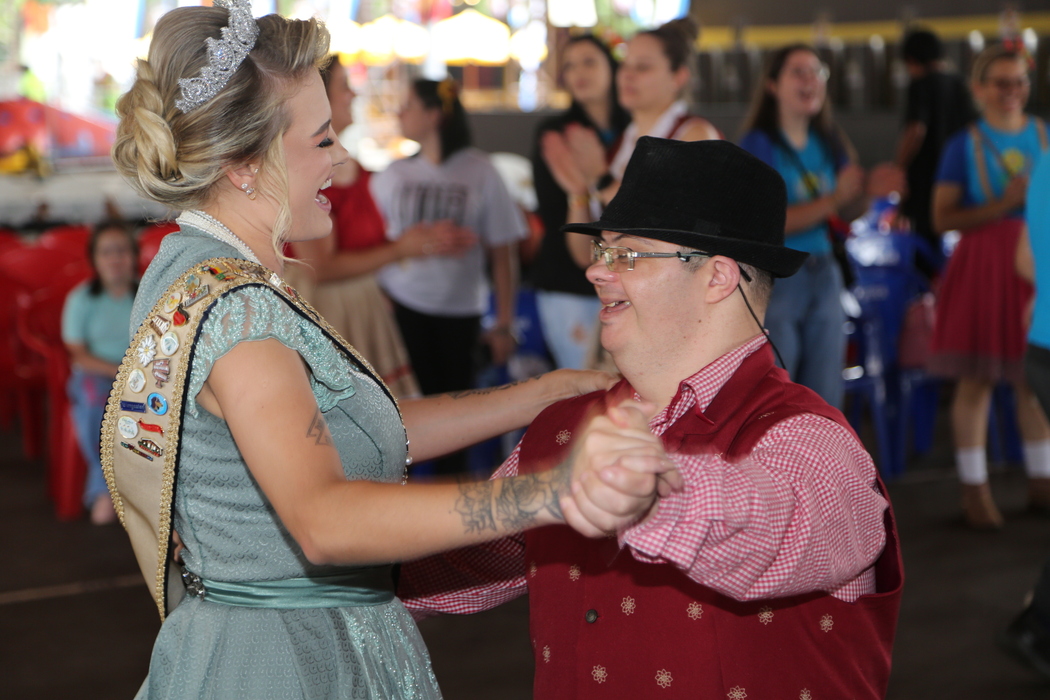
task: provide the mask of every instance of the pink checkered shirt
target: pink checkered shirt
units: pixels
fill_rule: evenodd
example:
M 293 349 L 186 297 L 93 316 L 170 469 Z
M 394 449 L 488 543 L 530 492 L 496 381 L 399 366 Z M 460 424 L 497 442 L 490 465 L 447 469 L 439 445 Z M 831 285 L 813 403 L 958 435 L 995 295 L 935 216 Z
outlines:
M 652 516 L 620 533 L 620 542 L 640 561 L 672 564 L 699 583 L 737 600 L 769 599 L 822 590 L 849 603 L 876 590 L 873 565 L 886 543 L 883 515 L 888 503 L 876 490 L 876 469 L 869 455 L 849 431 L 833 421 L 811 414 L 800 414 L 776 424 L 758 441 L 748 458 L 732 464 L 715 455 L 672 455 L 686 485 L 682 490 L 660 500 Z M 520 535 L 407 564 L 402 571 L 407 607 L 420 617 L 430 612 L 470 613 L 488 609 L 526 593 L 524 538 Z M 716 360 L 685 381 L 674 401 L 650 421 L 652 431 L 659 436 L 695 406 L 704 411 L 743 361 L 767 341 L 762 334 Z M 519 445 L 493 477 L 517 475 Z

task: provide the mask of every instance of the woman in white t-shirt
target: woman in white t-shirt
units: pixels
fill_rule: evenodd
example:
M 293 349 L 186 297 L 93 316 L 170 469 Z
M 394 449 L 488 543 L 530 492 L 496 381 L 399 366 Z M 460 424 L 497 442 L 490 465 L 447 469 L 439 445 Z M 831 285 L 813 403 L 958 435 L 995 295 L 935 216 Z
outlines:
M 488 261 L 496 304 L 496 325 L 484 335 L 494 364 L 504 364 L 515 348 L 511 328 L 517 284 L 517 243 L 528 234 L 525 219 L 486 154 L 472 147 L 467 116 L 458 96 L 456 82 L 447 79 L 439 82 L 419 79 L 412 82 L 398 116 L 404 137 L 421 143 L 418 155 L 396 162 L 371 179 L 372 195 L 387 223 L 387 238 L 397 240 L 407 228 L 419 223 L 447 221 L 476 235 L 477 243 L 462 253 L 409 259 L 383 267 L 377 279 L 394 303 L 395 315 L 424 395 L 469 389 L 473 384 L 474 350 L 479 338 L 481 316 L 487 311 L 490 288 L 485 269 Z M 438 461 L 437 473 L 451 473 L 464 470 L 466 458 L 461 453 Z

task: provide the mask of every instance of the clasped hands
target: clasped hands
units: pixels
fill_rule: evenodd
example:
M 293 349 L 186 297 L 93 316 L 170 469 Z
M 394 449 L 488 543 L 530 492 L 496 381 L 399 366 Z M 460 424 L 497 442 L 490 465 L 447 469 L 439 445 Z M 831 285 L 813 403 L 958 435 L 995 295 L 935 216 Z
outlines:
M 590 186 L 594 184 L 607 169 L 604 147 L 594 130 L 575 124 L 569 124 L 563 132 L 549 131 L 542 135 L 540 144 L 542 155 L 556 182 L 568 194 L 583 195 L 587 194 Z
M 566 523 L 587 537 L 601 537 L 614 534 L 649 515 L 658 499 L 682 488 L 682 479 L 675 465 L 664 450 L 661 439 L 649 430 L 648 421 L 653 412 L 653 406 L 635 401 L 625 401 L 590 420 L 576 440 L 571 455 L 562 467 L 569 470 L 569 490 L 560 498 L 560 506 Z
M 405 229 L 402 234 L 394 243 L 398 248 L 401 258 L 436 256 L 461 256 L 468 250 L 477 244 L 477 236 L 470 229 L 456 224 L 449 219 L 430 222 L 420 222 Z

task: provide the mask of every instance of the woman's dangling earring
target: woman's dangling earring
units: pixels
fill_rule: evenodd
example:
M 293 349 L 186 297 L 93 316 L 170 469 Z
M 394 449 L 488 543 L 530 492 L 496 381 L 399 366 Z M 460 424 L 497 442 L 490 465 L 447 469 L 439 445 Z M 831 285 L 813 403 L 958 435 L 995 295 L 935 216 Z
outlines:
M 256 200 L 255 188 L 251 187 L 246 183 L 242 183 L 240 187 L 243 190 L 250 200 Z

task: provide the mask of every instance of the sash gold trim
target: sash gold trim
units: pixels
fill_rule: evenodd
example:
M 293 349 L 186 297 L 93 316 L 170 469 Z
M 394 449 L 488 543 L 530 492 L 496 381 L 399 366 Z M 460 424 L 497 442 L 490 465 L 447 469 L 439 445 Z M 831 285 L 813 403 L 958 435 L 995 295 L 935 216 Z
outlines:
M 258 264 L 236 258 L 213 258 L 192 266 L 175 281 L 151 310 L 133 337 L 119 370 L 109 399 L 101 431 L 101 462 L 116 512 L 129 535 L 140 569 L 151 590 L 162 621 L 183 597 L 180 572 L 169 556 L 171 539 L 172 507 L 189 369 L 201 324 L 216 300 L 245 285 L 266 286 L 321 329 L 338 348 L 385 391 L 401 414 L 395 397 L 367 361 L 290 286 L 284 283 L 275 273 Z

